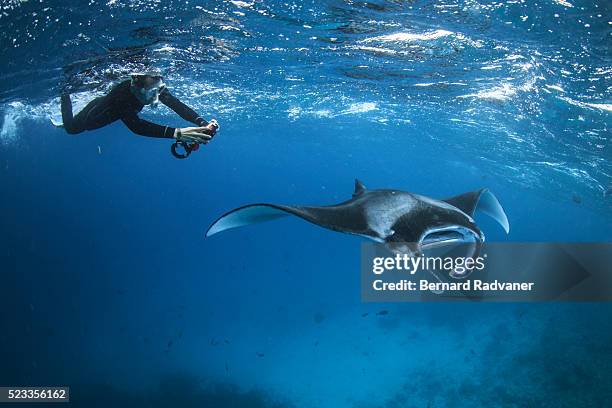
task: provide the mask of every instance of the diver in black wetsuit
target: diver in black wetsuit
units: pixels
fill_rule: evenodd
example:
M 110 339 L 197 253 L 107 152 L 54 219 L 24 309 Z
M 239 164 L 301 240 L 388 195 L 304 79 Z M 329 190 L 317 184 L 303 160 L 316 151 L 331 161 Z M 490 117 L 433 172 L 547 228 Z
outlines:
M 171 94 L 166 87 L 161 76 L 153 74 L 131 74 L 131 80 L 124 81 L 113 87 L 107 95 L 95 99 L 88 103 L 77 115 L 73 116 L 71 99 L 69 93 L 62 93 L 61 98 L 61 108 L 64 128 L 70 134 L 76 134 L 86 131 L 100 128 L 121 119 L 131 131 L 142 136 L 161 138 L 173 138 L 182 143 L 208 143 L 214 135 L 219 127 L 216 120 L 212 119 L 210 123 L 205 120 L 194 111 Z M 197 127 L 175 128 L 168 126 L 164 126 L 149 122 L 138 117 L 138 113 L 147 105 L 156 104 L 159 100 L 184 119 L 197 125 Z

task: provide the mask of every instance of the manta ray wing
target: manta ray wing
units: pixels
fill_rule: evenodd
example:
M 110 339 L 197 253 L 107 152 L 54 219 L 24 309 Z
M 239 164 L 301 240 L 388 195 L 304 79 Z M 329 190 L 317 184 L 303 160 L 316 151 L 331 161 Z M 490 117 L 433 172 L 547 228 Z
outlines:
M 231 210 L 217 219 L 209 228 L 206 233 L 206 238 L 223 231 L 247 225 L 268 221 L 287 216 L 292 214 L 289 208 L 263 203 L 261 204 L 254 204 L 248 205 Z
M 346 213 L 346 208 L 342 205 L 337 206 L 319 207 L 309 207 L 287 206 L 264 203 L 259 204 L 252 204 L 237 208 L 225 214 L 218 219 L 211 225 L 206 233 L 206 238 L 223 231 L 243 226 L 272 220 L 290 215 L 294 215 L 307 221 L 322 227 L 341 232 L 363 235 L 376 239 L 368 229 L 363 217 L 356 216 L 351 212 Z
M 477 191 L 465 193 L 445 200 L 444 201 L 454 206 L 472 217 L 477 210 L 488 215 L 501 225 L 504 229 L 506 233 L 509 233 L 510 228 L 508 219 L 503 208 L 494 194 L 487 189 L 482 189 Z

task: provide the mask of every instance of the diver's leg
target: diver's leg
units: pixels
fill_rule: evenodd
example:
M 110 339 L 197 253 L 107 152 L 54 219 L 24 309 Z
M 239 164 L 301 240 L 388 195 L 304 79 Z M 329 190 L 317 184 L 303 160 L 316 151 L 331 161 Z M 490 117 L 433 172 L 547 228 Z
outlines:
M 63 94 L 61 98 L 63 123 L 67 132 L 71 134 L 77 134 L 87 130 L 98 128 L 96 124 L 99 120 L 99 118 L 95 112 L 102 110 L 102 114 L 105 111 L 103 103 L 104 99 L 100 97 L 96 98 L 91 101 L 77 114 L 73 116 L 71 100 L 69 94 Z

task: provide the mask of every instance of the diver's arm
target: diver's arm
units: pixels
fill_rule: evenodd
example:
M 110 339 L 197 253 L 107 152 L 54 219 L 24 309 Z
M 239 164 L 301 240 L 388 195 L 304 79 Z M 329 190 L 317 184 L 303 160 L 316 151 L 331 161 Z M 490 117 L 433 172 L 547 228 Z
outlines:
M 212 137 L 209 133 L 210 129 L 206 127 L 196 127 L 176 128 L 160 125 L 141 119 L 135 113 L 123 117 L 122 120 L 131 131 L 139 135 L 158 138 L 172 138 L 183 141 L 202 143 L 206 144 Z
M 159 125 L 142 119 L 135 113 L 131 113 L 121 118 L 127 127 L 133 132 L 139 135 L 158 138 L 174 138 L 176 129 L 172 127 Z
M 185 120 L 195 124 L 200 127 L 208 126 L 208 122 L 201 117 L 192 109 L 175 97 L 169 92 L 167 88 L 164 88 L 161 92 L 159 96 L 159 100 L 175 112 L 182 118 Z

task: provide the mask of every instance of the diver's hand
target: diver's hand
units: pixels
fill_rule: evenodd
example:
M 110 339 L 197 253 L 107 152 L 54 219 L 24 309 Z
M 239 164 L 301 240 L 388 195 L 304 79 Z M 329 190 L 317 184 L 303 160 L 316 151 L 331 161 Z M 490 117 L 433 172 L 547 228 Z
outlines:
M 209 131 L 208 133 L 212 136 L 214 136 L 218 130 L 219 130 L 220 126 L 217 121 L 217 120 L 213 118 L 210 121 L 206 127 Z
M 212 138 L 212 135 L 210 134 L 210 130 L 207 125 L 207 127 L 195 127 L 177 128 L 175 131 L 174 138 L 179 141 L 192 142 L 203 144 L 207 144 Z
M 211 136 L 214 136 L 216 132 L 217 128 L 211 123 L 208 124 L 208 125 L 203 128 L 205 133 Z

